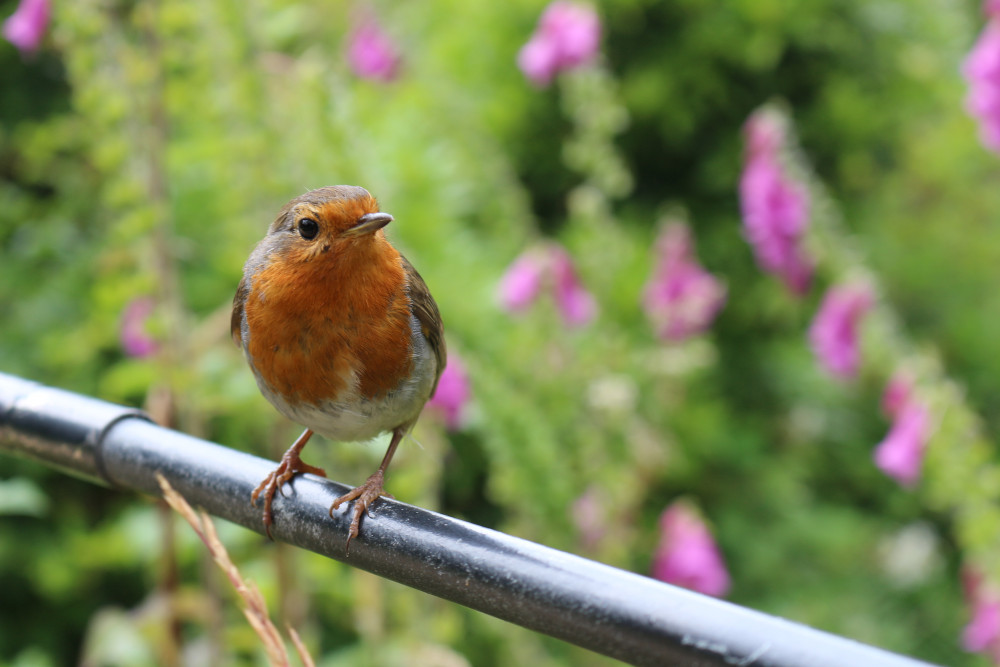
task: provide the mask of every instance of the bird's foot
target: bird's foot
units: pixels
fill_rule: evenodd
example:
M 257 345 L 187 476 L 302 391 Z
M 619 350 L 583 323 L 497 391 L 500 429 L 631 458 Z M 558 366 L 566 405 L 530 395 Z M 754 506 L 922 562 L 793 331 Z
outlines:
M 350 525 L 346 548 L 348 554 L 351 539 L 358 535 L 362 514 L 370 515 L 370 505 L 381 496 L 385 495 L 391 498 L 392 496 L 384 492 L 384 474 L 382 470 L 378 470 L 366 480 L 366 482 L 334 500 L 330 510 L 330 515 L 343 504 L 354 501 L 352 520 Z
M 294 447 L 284 454 L 279 464 L 254 490 L 251 497 L 251 504 L 256 505 L 259 496 L 263 495 L 263 521 L 267 535 L 272 540 L 271 527 L 273 523 L 272 504 L 275 493 L 280 492 L 284 495 L 281 487 L 299 473 L 311 473 L 323 477 L 327 476 L 323 469 L 307 464 L 301 460 L 298 453 Z

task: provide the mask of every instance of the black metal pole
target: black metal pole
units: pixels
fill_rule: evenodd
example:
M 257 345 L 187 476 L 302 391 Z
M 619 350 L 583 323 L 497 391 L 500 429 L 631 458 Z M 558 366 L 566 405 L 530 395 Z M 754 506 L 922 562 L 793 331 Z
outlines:
M 801 667 L 915 667 L 924 663 L 471 524 L 389 499 L 379 500 L 347 555 L 344 548 L 349 522 L 346 507 L 329 517 L 329 505 L 349 487 L 309 475 L 296 478 L 287 497 L 276 496 L 274 537 L 449 600 L 618 659 L 638 665 Z M 154 473 L 161 472 L 188 501 L 216 515 L 263 534 L 260 509 L 249 506 L 250 491 L 275 467 L 273 462 L 156 426 L 135 410 L 0 374 L 0 447 L 112 486 L 160 495 Z

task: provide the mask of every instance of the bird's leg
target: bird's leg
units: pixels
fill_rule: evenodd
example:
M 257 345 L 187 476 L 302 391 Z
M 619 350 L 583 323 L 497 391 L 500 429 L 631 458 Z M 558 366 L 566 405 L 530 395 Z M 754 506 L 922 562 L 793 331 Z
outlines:
M 281 487 L 296 474 L 306 472 L 325 477 L 326 473 L 323 469 L 306 464 L 300 459 L 300 453 L 314 432 L 307 428 L 284 454 L 279 464 L 260 484 L 252 493 L 251 504 L 255 506 L 258 498 L 263 492 L 263 520 L 268 538 L 272 539 L 271 528 L 273 521 L 271 506 L 275 493 L 281 491 Z
M 405 425 L 394 429 L 389 446 L 378 469 L 361 485 L 336 499 L 330 509 L 331 518 L 334 510 L 338 509 L 341 504 L 356 500 L 353 509 L 353 514 L 346 546 L 349 551 L 350 540 L 358 535 L 362 514 L 370 515 L 369 506 L 382 495 L 389 495 L 384 493 L 384 476 L 399 443 L 408 429 Z

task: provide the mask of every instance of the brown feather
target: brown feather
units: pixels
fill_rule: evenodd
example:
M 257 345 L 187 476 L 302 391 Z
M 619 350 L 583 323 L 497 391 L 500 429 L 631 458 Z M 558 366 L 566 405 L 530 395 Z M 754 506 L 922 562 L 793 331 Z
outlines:
M 444 339 L 443 325 L 439 310 L 426 284 L 420 275 L 412 265 L 404 256 L 400 255 L 401 260 L 407 279 L 412 311 L 420 324 L 422 332 L 434 352 L 437 363 L 436 377 L 431 393 L 433 395 L 446 364 L 446 347 Z
M 238 347 L 242 348 L 242 322 L 245 302 L 249 292 L 249 280 L 245 275 L 241 280 L 234 298 L 231 320 L 231 336 L 234 342 Z

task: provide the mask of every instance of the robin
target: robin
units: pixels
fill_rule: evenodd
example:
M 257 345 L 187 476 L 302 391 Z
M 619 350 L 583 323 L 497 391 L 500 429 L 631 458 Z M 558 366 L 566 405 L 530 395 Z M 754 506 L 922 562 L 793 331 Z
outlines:
M 379 468 L 362 484 L 334 501 L 329 513 L 355 500 L 347 544 L 358 534 L 361 517 L 384 492 L 385 473 L 402 438 L 410 431 L 435 388 L 447 360 L 440 311 L 419 273 L 387 240 L 382 228 L 394 219 L 380 210 L 374 197 L 361 187 L 339 185 L 316 189 L 287 202 L 249 257 L 234 300 L 231 324 L 232 339 L 241 347 L 263 395 L 285 416 L 307 428 L 285 453 L 276 469 L 252 492 L 252 505 L 263 495 L 263 520 L 269 537 L 273 520 L 271 507 L 275 493 L 298 473 L 307 472 L 325 477 L 324 470 L 304 463 L 299 456 L 314 432 L 337 441 L 365 441 L 389 430 L 392 438 Z

